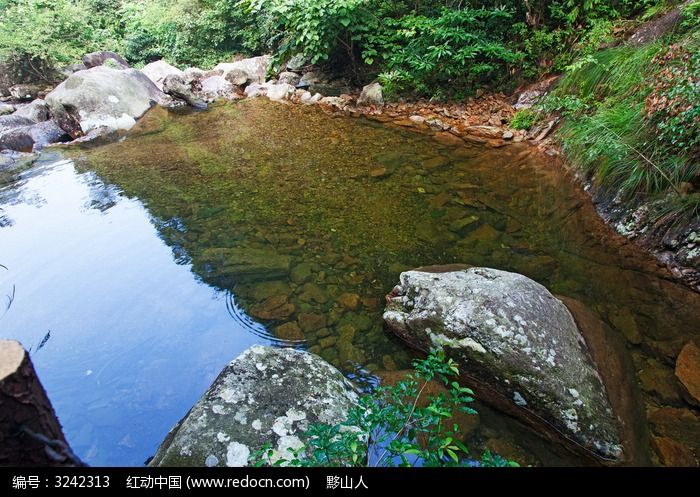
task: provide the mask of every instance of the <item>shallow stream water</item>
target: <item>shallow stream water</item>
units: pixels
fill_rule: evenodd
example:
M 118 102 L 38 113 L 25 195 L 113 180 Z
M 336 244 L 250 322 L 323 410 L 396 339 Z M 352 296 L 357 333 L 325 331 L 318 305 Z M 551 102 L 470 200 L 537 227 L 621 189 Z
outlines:
M 670 279 L 649 257 L 605 227 L 587 198 L 559 166 L 522 143 L 496 149 L 481 146 L 445 144 L 426 134 L 367 120 L 328 115 L 317 108 L 278 104 L 259 99 L 217 106 L 205 112 L 171 113 L 156 107 L 120 142 L 47 154 L 18 180 L 0 191 L 0 264 L 0 291 L 15 298 L 0 320 L 0 337 L 17 338 L 32 349 L 32 357 L 75 451 L 90 464 L 141 465 L 177 420 L 183 416 L 227 362 L 254 342 L 299 347 L 319 354 L 353 378 L 371 383 L 374 375 L 408 368 L 414 354 L 382 327 L 383 298 L 397 282 L 400 271 L 426 265 L 464 263 L 518 272 L 537 280 L 554 293 L 581 301 L 610 328 L 630 365 L 630 375 L 620 379 L 639 405 L 625 422 L 634 429 L 635 462 L 650 462 L 650 433 L 678 439 L 693 450 L 700 450 L 694 430 L 676 429 L 672 419 L 649 425 L 646 418 L 659 408 L 687 410 L 673 378 L 673 359 L 684 343 L 697 335 L 700 296 Z M 581 461 L 528 433 L 510 420 L 481 405 L 481 424 L 470 434 L 471 443 L 532 464 L 575 464 Z

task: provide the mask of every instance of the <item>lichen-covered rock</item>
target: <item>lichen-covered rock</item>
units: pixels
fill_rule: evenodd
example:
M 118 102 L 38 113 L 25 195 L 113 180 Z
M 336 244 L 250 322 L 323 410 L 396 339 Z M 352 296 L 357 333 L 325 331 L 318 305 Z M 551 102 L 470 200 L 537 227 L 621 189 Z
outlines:
M 375 82 L 370 84 L 363 87 L 360 97 L 358 98 L 357 105 L 360 106 L 380 106 L 384 104 L 383 93 L 383 89 L 380 83 Z
M 236 94 L 234 86 L 222 76 L 218 75 L 214 75 L 201 80 L 201 86 L 200 95 L 206 102 L 212 102 L 220 98 L 234 99 Z
M 98 66 L 87 70 L 76 72 L 54 89 L 45 99 L 54 118 L 63 129 L 74 138 L 99 128 L 107 130 L 127 130 L 153 105 L 163 100 L 165 96 L 146 75 L 135 69 L 118 70 L 104 66 Z
M 15 110 L 15 106 L 8 104 L 0 102 L 0 116 L 13 113 Z
M 241 88 L 243 88 L 247 85 L 252 82 L 252 79 L 248 73 L 240 69 L 235 68 L 228 71 L 224 76 L 225 80 L 234 86 Z
M 470 268 L 465 270 L 437 274 L 417 271 L 403 272 L 400 277 L 400 283 L 387 298 L 388 304 L 384 314 L 385 321 L 394 332 L 413 346 L 422 350 L 441 348 L 457 361 L 463 374 L 485 390 L 494 394 L 493 403 L 508 401 L 505 405 L 516 415 L 520 414 L 531 423 L 533 418 L 602 458 L 616 459 L 623 455 L 617 422 L 609 403 L 606 392 L 572 316 L 565 306 L 538 283 L 521 275 L 487 268 Z
M 358 399 L 355 390 L 339 371 L 319 357 L 306 352 L 286 348 L 276 348 L 256 345 L 247 350 L 228 365 L 190 411 L 169 433 L 151 462 L 150 466 L 248 466 L 256 462 L 251 456 L 268 443 L 274 450 L 272 461 L 291 458 L 289 450 L 303 448 L 307 427 L 313 423 L 337 424 L 345 420 L 349 408 Z
M 286 71 L 279 74 L 278 79 L 278 83 L 285 83 L 290 85 L 295 86 L 299 83 L 301 78 L 299 74 L 290 71 Z
M 269 84 L 265 83 L 252 83 L 245 88 L 244 93 L 247 98 L 254 98 L 266 95 Z
M 163 81 L 163 89 L 164 93 L 185 101 L 189 105 L 195 108 L 202 109 L 207 109 L 207 103 L 201 97 L 198 91 L 201 87 L 201 81 L 196 73 L 186 71 L 184 75 L 176 74 L 170 74 L 165 77 Z
M 166 77 L 171 74 L 176 74 L 182 76 L 184 75 L 183 71 L 161 59 L 150 63 L 144 66 L 141 71 L 162 91 L 163 89 L 163 83 Z
M 21 101 L 29 101 L 37 98 L 40 90 L 39 86 L 28 84 L 18 84 L 9 88 L 9 92 L 12 97 L 16 100 Z
M 11 115 L 0 116 L 0 134 L 1 134 L 11 129 L 27 126 L 34 124 L 34 122 L 26 117 L 11 114 Z

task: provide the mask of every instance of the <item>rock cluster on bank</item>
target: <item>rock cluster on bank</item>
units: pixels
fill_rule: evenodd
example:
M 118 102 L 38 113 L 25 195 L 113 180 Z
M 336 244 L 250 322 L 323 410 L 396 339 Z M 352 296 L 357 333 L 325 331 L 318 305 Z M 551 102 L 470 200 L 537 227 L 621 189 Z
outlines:
M 155 103 L 169 107 L 188 106 L 200 109 L 219 99 L 232 100 L 260 97 L 309 105 L 317 104 L 327 111 L 366 116 L 401 127 L 412 127 L 420 131 L 449 135 L 454 144 L 465 142 L 499 146 L 527 139 L 526 133 L 505 128 L 515 111 L 504 96 L 486 95 L 460 106 L 438 106 L 427 102 L 409 103 L 386 103 L 382 86 L 376 82 L 366 85 L 358 95 L 348 80 L 325 73 L 309 63 L 303 56 L 294 57 L 281 67 L 275 78 L 268 79 L 271 67 L 271 57 L 267 55 L 218 64 L 211 71 L 194 68 L 180 69 L 162 60 L 150 63 L 141 70 L 130 68 L 126 60 L 115 52 L 102 51 L 85 54 L 82 63 L 67 66 L 60 71 L 67 79 L 51 92 L 44 91 L 35 85 L 16 85 L 10 89 L 12 104 L 0 103 L 0 117 L 17 115 L 22 103 L 44 97 L 50 109 L 46 121 L 54 122 L 32 129 L 23 129 L 4 136 L 8 130 L 37 124 L 10 120 L 0 125 L 0 149 L 36 151 L 49 144 L 77 139 L 86 140 L 110 133 L 129 129 L 142 114 Z

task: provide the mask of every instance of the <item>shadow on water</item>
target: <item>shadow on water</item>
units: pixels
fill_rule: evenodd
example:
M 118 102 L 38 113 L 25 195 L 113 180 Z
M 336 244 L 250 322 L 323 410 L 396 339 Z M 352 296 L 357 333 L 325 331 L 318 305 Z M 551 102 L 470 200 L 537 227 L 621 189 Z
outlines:
M 580 303 L 602 324 L 598 347 L 620 359 L 606 364 L 616 384 L 609 387 L 634 448 L 633 462 L 644 463 L 650 460 L 646 413 L 685 406 L 673 379 L 673 360 L 684 343 L 695 336 L 700 296 L 675 283 L 634 246 L 617 237 L 600 221 L 589 201 L 563 172 L 522 144 L 499 149 L 441 145 L 431 137 L 365 120 L 328 116 L 316 108 L 281 105 L 261 99 L 217 106 L 205 113 L 171 114 L 157 107 L 148 113 L 123 142 L 69 152 L 81 174 L 100 182 L 88 205 L 108 214 L 123 205 L 144 205 L 151 225 L 170 252 L 169 270 L 192 271 L 201 288 L 212 288 L 237 332 L 226 337 L 240 351 L 245 333 L 248 339 L 304 348 L 318 354 L 354 378 L 371 384 L 373 374 L 409 368 L 413 353 L 382 328 L 383 296 L 394 286 L 402 270 L 433 264 L 467 263 L 520 272 L 547 286 L 552 292 Z M 469 435 L 471 443 L 532 464 L 576 464 L 582 462 L 482 405 L 481 424 Z M 196 283 L 155 281 L 146 288 L 136 286 L 129 290 L 136 298 L 160 305 L 165 295 L 176 300 L 179 309 L 144 309 L 143 313 L 192 312 L 192 318 L 180 324 L 183 341 L 209 327 L 198 319 L 200 300 L 185 301 L 177 292 Z M 139 381 L 171 390 L 173 382 L 157 369 L 170 359 L 180 363 L 184 350 L 150 349 L 152 365 Z M 655 435 L 673 433 L 693 450 L 700 450 L 700 442 L 685 432 L 653 425 Z M 85 245 L 79 249 L 97 254 L 105 247 Z M 54 263 L 47 266 L 60 278 L 67 273 Z M 136 235 L 119 228 L 124 244 Z M 153 271 L 146 261 L 140 262 L 142 275 Z M 222 358 L 218 342 L 207 344 Z M 113 294 L 109 315 L 119 303 Z M 121 248 L 133 256 L 133 246 Z M 37 297 L 34 306 L 47 305 Z M 103 274 L 108 284 L 115 276 Z

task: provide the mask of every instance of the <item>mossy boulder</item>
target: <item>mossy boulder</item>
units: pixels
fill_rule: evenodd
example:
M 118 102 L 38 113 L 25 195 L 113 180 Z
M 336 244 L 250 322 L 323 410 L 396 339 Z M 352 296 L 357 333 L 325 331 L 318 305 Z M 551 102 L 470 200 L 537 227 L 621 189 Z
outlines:
M 610 405 L 605 388 L 574 320 L 567 307 L 542 286 L 522 275 L 486 268 L 471 268 L 464 270 L 441 273 L 410 271 L 401 274 L 400 283 L 387 298 L 388 303 L 383 319 L 395 333 L 416 348 L 424 351 L 440 348 L 457 361 L 464 377 L 474 385 L 478 397 L 506 410 L 543 430 L 555 432 L 600 458 L 616 460 L 622 457 L 621 440 L 616 418 Z
M 355 389 L 338 370 L 314 354 L 287 348 L 278 348 L 256 345 L 245 351 L 228 365 L 190 411 L 168 434 L 149 465 L 154 466 L 249 466 L 256 462 L 254 454 L 268 444 L 274 449 L 272 460 L 288 459 L 292 456 L 288 449 L 298 449 L 304 446 L 307 429 L 311 423 L 338 424 L 346 419 L 348 410 L 357 400 Z

